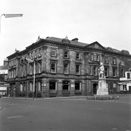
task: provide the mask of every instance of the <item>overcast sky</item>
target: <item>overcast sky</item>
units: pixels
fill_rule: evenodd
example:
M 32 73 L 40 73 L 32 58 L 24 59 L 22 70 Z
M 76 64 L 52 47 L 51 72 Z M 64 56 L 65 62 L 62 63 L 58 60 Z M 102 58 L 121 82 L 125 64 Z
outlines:
M 46 38 L 48 36 L 52 36 L 54 37 L 65 38 L 67 35 L 70 40 L 77 37 L 80 42 L 89 43 L 97 41 L 102 45 L 106 47 L 111 47 L 120 50 L 128 50 L 131 54 L 131 0 L 0 0 L 0 14 L 18 13 L 22 13 L 24 17 L 10 18 L 6 18 L 3 16 L 1 17 L 0 38 L 0 65 L 2 65 L 5 58 L 13 53 L 14 53 L 15 49 L 22 50 L 37 40 L 38 36 L 42 38 Z

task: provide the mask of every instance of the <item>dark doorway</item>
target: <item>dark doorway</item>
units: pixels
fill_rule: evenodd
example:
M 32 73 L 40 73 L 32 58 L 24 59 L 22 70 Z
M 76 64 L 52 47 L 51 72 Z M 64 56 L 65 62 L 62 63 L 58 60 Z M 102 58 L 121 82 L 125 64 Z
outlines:
M 93 85 L 93 94 L 96 94 L 97 93 L 97 89 L 98 85 L 99 84 L 95 83 Z

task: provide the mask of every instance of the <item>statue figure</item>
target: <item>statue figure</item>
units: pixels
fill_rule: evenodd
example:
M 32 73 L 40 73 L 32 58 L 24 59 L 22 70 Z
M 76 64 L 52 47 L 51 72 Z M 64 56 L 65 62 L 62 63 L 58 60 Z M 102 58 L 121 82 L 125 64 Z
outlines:
M 105 78 L 104 71 L 104 66 L 102 62 L 100 63 L 99 74 L 99 78 Z

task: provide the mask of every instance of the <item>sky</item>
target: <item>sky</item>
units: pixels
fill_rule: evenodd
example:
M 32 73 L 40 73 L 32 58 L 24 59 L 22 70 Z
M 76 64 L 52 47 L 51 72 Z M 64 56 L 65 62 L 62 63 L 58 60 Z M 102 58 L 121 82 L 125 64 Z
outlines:
M 104 47 L 111 47 L 120 50 L 128 50 L 131 54 L 131 0 L 0 0 L 0 14 L 17 14 L 22 13 L 24 17 L 6 18 L 3 15 L 0 20 L 0 65 L 2 65 L 4 59 L 15 52 L 15 49 L 19 50 L 23 50 L 28 46 L 37 41 L 38 35 L 42 38 L 46 38 L 48 36 L 52 37 L 65 38 L 67 35 L 69 40 L 71 40 L 74 38 L 78 38 L 80 42 L 83 42 L 88 44 L 97 41 Z

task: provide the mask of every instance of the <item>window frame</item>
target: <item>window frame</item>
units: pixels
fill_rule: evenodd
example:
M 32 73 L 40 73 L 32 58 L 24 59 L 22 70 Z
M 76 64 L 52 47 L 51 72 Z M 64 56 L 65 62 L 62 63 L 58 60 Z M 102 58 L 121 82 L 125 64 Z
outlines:
M 50 56 L 53 57 L 57 57 L 57 49 L 51 48 Z M 53 53 L 52 54 L 52 52 L 53 52 Z
M 69 51 L 64 51 L 63 55 L 64 59 L 69 59 Z
M 80 64 L 76 64 L 75 67 L 75 69 L 76 75 L 80 75 L 81 73 L 81 65 Z M 78 67 L 78 72 L 77 69 L 77 65 Z
M 56 73 L 57 71 L 56 66 L 57 68 L 57 62 L 53 61 L 50 62 L 50 72 L 52 73 Z M 52 64 L 54 64 L 54 69 L 51 69 L 52 68 Z

